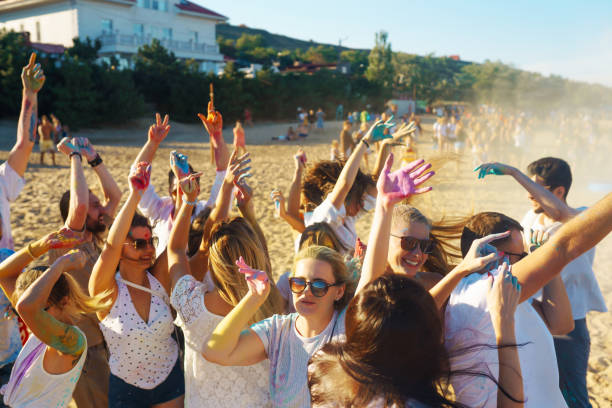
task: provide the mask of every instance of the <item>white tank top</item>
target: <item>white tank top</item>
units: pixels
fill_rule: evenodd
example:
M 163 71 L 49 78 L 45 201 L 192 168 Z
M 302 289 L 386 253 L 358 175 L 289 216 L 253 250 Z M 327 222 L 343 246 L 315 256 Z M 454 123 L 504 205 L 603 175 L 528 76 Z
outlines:
M 9 383 L 3 386 L 0 391 L 4 396 L 4 404 L 16 408 L 27 408 L 66 407 L 70 403 L 73 391 L 80 376 L 87 354 L 87 343 L 76 365 L 68 372 L 61 374 L 50 374 L 44 370 L 43 361 L 47 345 L 35 336 L 31 334 L 18 356 L 11 373 Z M 79 328 L 75 327 L 81 334 L 86 341 L 85 335 Z
M 178 355 L 178 346 L 176 342 L 171 336 L 174 328 L 172 315 L 164 288 L 154 276 L 147 272 L 152 295 L 150 305 L 148 323 L 144 322 L 135 308 L 126 285 L 118 272 L 115 276 L 118 289 L 118 296 L 109 313 L 99 324 L 110 351 L 109 365 L 111 373 L 130 384 L 143 389 L 153 389 L 164 381 L 168 376 L 176 363 Z

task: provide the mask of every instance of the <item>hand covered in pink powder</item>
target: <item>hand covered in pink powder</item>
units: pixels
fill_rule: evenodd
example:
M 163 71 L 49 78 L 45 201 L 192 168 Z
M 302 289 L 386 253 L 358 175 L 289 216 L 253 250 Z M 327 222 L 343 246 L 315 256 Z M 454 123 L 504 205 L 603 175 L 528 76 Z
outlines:
M 239 269 L 239 272 L 244 274 L 251 293 L 258 296 L 263 297 L 267 296 L 270 289 L 270 285 L 268 277 L 266 272 L 254 269 L 249 266 L 244 260 L 242 256 L 235 262 Z
M 128 177 L 130 188 L 132 191 L 142 195 L 149 185 L 151 173 L 151 164 L 147 162 L 138 162 L 140 163 L 133 164 L 131 168 L 130 173 Z
M 57 231 L 53 232 L 47 235 L 44 239 L 45 246 L 49 249 L 72 248 L 84 241 L 82 234 L 74 231 L 66 227 L 65 227 Z
M 391 153 L 388 158 L 377 182 L 378 197 L 382 200 L 383 205 L 389 208 L 399 202 L 416 194 L 421 194 L 432 190 L 432 187 L 417 188 L 435 174 L 433 171 L 425 172 L 431 168 L 431 164 L 425 164 L 423 159 L 416 160 L 400 169 L 394 172 L 390 172 L 393 162 L 393 154 Z

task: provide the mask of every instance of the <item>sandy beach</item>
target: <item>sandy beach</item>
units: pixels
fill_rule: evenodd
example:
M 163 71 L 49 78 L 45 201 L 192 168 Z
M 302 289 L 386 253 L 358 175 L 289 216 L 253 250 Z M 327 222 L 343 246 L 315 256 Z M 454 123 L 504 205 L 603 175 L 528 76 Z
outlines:
M 253 177 L 249 180 L 254 190 L 256 213 L 268 240 L 274 273 L 278 275 L 291 268 L 293 252 L 293 237 L 289 226 L 274 217 L 274 206 L 268 195 L 275 187 L 286 193 L 293 173 L 293 155 L 300 145 L 304 147 L 310 161 L 329 158 L 329 141 L 339 136 L 340 122 L 326 122 L 324 131 L 312 133 L 303 143 L 271 141 L 271 137 L 285 133 L 290 123 L 260 124 L 245 129 L 247 145 L 252 157 Z M 477 179 L 472 170 L 474 166 L 471 154 L 467 154 L 461 163 L 449 163 L 441 169 L 434 183 L 435 190 L 427 196 L 415 201 L 415 205 L 434 219 L 443 215 L 463 215 L 486 210 L 503 212 L 519 220 L 530 207 L 525 191 L 510 177 L 488 177 L 485 181 Z M 69 185 L 69 173 L 68 158 L 58 153 L 57 157 L 58 167 L 49 167 L 50 157 L 46 158 L 48 166 L 40 166 L 36 146 L 25 177 L 27 183 L 19 197 L 11 206 L 11 221 L 15 243 L 18 248 L 60 226 L 59 198 Z M 201 199 L 207 197 L 213 180 L 215 168 L 210 159 L 208 137 L 200 123 L 194 120 L 193 124 L 171 123 L 172 127 L 169 135 L 162 145 L 153 163 L 152 183 L 160 195 L 167 195 L 168 156 L 171 150 L 177 150 L 188 155 L 196 170 L 203 171 Z M 82 130 L 73 135 L 89 137 L 123 191 L 128 191 L 127 178 L 129 167 L 146 138 L 146 131 L 151 121 L 145 118 L 132 126 L 119 129 Z M 589 364 L 588 385 L 594 407 L 612 407 L 612 313 L 592 313 L 588 318 L 592 344 Z M 585 148 L 582 152 L 568 152 L 560 157 L 568 158 L 574 173 L 574 183 L 568 197 L 568 203 L 573 206 L 591 205 L 606 193 L 589 187 L 589 183 L 612 183 L 612 167 L 609 161 L 604 165 L 597 164 L 597 171 L 593 172 L 593 163 L 603 163 L 595 157 L 596 153 Z M 598 247 L 595 262 L 595 271 L 609 309 L 612 307 L 612 236 L 608 236 Z M 539 135 L 522 161 L 526 163 L 545 155 L 551 155 L 554 142 L 549 135 Z M 16 121 L 1 121 L 0 126 L 0 159 L 4 161 L 15 139 Z M 428 133 L 417 144 L 419 156 L 426 158 L 434 156 Z M 367 215 L 358 222 L 358 231 L 363 242 L 367 241 L 371 215 Z M 101 197 L 93 171 L 86 165 L 85 173 L 91 188 Z M 232 132 L 229 127 L 224 130 L 225 141 L 232 143 Z M 607 147 L 600 153 L 609 154 Z M 502 161 L 504 157 L 489 157 Z

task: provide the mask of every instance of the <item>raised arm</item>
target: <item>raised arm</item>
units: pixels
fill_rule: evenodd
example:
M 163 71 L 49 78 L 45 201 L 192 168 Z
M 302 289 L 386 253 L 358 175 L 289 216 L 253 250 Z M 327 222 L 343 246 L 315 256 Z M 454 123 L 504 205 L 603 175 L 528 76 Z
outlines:
M 250 175 L 248 172 L 238 179 L 235 185 L 237 186 L 236 196 L 238 208 L 243 218 L 247 220 L 254 230 L 263 246 L 263 248 L 267 256 L 269 256 L 267 242 L 264 234 L 257 220 L 255 213 L 253 202 L 252 203 L 253 191 L 246 181 L 246 177 Z
M 293 218 L 299 219 L 299 212 L 301 197 L 301 193 L 302 177 L 307 160 L 305 152 L 300 148 L 294 156 L 295 166 L 295 171 L 289 190 L 289 194 L 287 200 L 287 206 L 286 213 Z
M 58 150 L 69 157 L 71 169 L 70 172 L 70 198 L 68 215 L 66 221 L 66 226 L 75 231 L 81 231 L 84 229 L 89 207 L 89 193 L 87 183 L 84 175 L 82 163 L 82 157 L 77 146 L 73 143 L 74 139 L 69 139 L 68 137 L 64 137 L 57 146 Z
M 366 285 L 384 274 L 386 266 L 391 228 L 392 213 L 394 205 L 414 194 L 420 194 L 430 191 L 432 187 L 416 188 L 434 175 L 432 171 L 425 173 L 431 166 L 430 164 L 424 165 L 424 160 L 417 160 L 391 174 L 391 169 L 393 162 L 393 154 L 390 154 L 377 183 L 378 192 L 374 216 L 360 278 L 357 288 L 356 293 L 363 289 Z
M 208 102 L 207 115 L 200 113 L 198 115 L 202 122 L 210 137 L 210 141 L 213 160 L 217 167 L 217 171 L 221 171 L 226 169 L 228 164 L 229 151 L 222 135 L 223 121 L 221 113 L 215 110 L 213 98 Z
M 524 406 L 524 394 L 522 373 L 516 343 L 514 315 L 520 298 L 521 287 L 516 278 L 507 271 L 507 265 L 503 264 L 495 278 L 490 277 L 491 286 L 487 295 L 487 303 L 496 338 L 498 349 L 499 373 L 499 386 L 497 396 L 497 408 L 520 408 Z
M 82 252 L 70 252 L 56 260 L 46 271 L 31 284 L 21 296 L 16 306 L 16 310 L 34 335 L 44 343 L 61 352 L 61 353 L 79 357 L 86 348 L 86 337 L 74 326 L 66 324 L 56 319 L 46 311 L 48 304 L 48 299 L 55 284 L 63 272 L 79 269 L 85 265 L 86 257 Z
M 494 262 L 501 260 L 504 256 L 504 252 L 498 252 L 489 244 L 495 240 L 504 238 L 510 236 L 510 231 L 497 234 L 492 234 L 482 238 L 474 240 L 468 252 L 461 262 L 445 276 L 432 288 L 429 291 L 437 305 L 439 309 L 442 309 L 446 301 L 459 282 L 465 277 L 472 273 L 487 270 L 484 268 L 490 268 Z M 485 251 L 488 247 L 492 251 Z
M 177 281 L 183 276 L 191 273 L 191 271 L 186 252 L 188 243 L 190 222 L 191 214 L 196 204 L 196 200 L 199 192 L 199 184 L 197 180 L 201 174 L 190 174 L 179 180 L 179 187 L 185 198 L 174 222 L 170 235 L 167 248 L 168 264 L 168 273 L 170 274 L 171 286 L 173 288 Z
M 104 210 L 110 217 L 114 217 L 120 202 L 122 194 L 116 182 L 108 170 L 99 154 L 96 151 L 91 143 L 87 138 L 80 137 L 75 139 L 75 143 L 96 174 L 100 186 L 104 195 Z
M 145 162 L 152 163 L 158 148 L 167 135 L 170 129 L 169 120 L 169 116 L 165 115 L 163 122 L 159 113 L 156 113 L 156 123 L 150 126 L 148 133 L 148 139 L 135 160 L 135 163 Z
M 266 357 L 265 347 L 257 334 L 251 329 L 245 329 L 254 314 L 265 301 L 270 292 L 270 285 L 265 272 L 239 266 L 240 272 L 245 274 L 249 288 L 249 292 L 241 300 L 223 319 L 216 327 L 203 347 L 202 354 L 205 359 L 211 362 L 222 365 L 239 366 L 251 365 L 263 361 Z
M 278 207 L 278 213 L 280 218 L 284 220 L 290 225 L 292 229 L 301 234 L 305 229 L 304 221 L 300 218 L 288 213 L 286 207 L 285 199 L 281 191 L 276 190 L 271 193 L 272 200 Z
M 610 193 L 590 208 L 568 221 L 540 248 L 512 266 L 512 272 L 518 279 L 522 286 L 521 301 L 528 299 L 554 277 L 570 262 L 594 246 L 612 231 L 612 193 Z
M 18 123 L 16 143 L 9 154 L 7 161 L 19 176 L 23 177 L 27 168 L 28 161 L 35 142 L 37 131 L 38 113 L 37 108 L 38 104 L 37 99 L 37 94 L 43 86 L 46 78 L 40 64 L 35 63 L 36 59 L 36 54 L 32 52 L 28 65 L 23 68 L 21 76 L 23 88 L 22 97 L 22 104 Z
M 579 211 L 570 207 L 546 188 L 536 183 L 516 168 L 502 163 L 486 163 L 479 166 L 474 170 L 479 172 L 478 178 L 483 178 L 487 175 L 491 174 L 498 175 L 510 175 L 540 204 L 548 216 L 556 221 L 565 222 L 575 216 Z
M 148 186 L 150 180 L 151 166 L 149 163 L 142 162 L 132 165 L 129 177 L 130 192 L 127 199 L 110 228 L 107 239 L 101 254 L 93 268 L 89 282 L 89 292 L 91 296 L 96 296 L 107 292 L 110 294 L 112 304 L 116 300 L 117 294 L 117 285 L 114 277 L 121 257 L 122 249 L 123 244 L 129 232 L 131 223 L 139 201 L 142 195 Z M 98 312 L 98 318 L 101 320 L 106 316 L 107 312 Z
M 61 230 L 49 234 L 40 239 L 29 244 L 25 247 L 13 254 L 0 264 L 0 284 L 8 299 L 14 304 L 13 294 L 15 289 L 15 284 L 19 275 L 31 262 L 45 254 L 51 249 L 66 248 L 71 248 L 80 243 L 81 236 L 68 228 L 62 228 Z

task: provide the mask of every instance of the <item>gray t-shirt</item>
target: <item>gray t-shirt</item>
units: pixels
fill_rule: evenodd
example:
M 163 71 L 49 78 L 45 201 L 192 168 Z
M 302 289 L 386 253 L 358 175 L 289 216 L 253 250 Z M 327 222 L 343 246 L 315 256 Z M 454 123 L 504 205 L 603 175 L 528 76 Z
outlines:
M 278 407 L 310 407 L 310 395 L 307 383 L 307 372 L 308 362 L 312 355 L 331 340 L 338 341 L 344 341 L 346 308 L 339 313 L 335 312 L 330 322 L 323 332 L 316 336 L 308 338 L 300 335 L 297 331 L 295 325 L 298 314 L 276 315 L 250 326 L 252 330 L 258 335 L 264 345 L 266 353 L 270 362 L 270 394 L 274 405 Z

